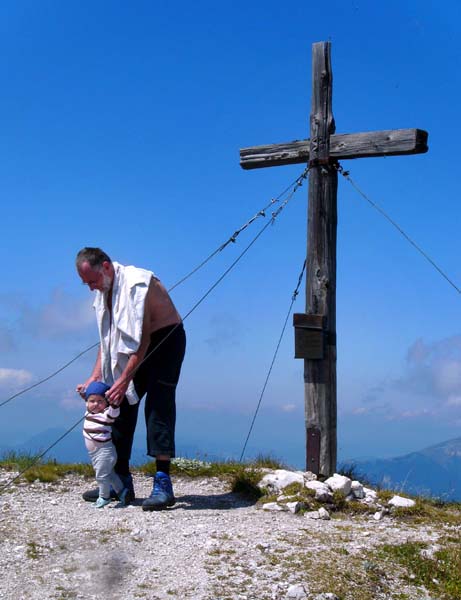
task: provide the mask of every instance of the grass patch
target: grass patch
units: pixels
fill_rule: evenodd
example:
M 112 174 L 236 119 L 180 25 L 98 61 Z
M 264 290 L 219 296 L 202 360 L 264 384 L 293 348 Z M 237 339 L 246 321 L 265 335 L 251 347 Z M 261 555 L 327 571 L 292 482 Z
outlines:
M 277 458 L 272 455 L 268 455 L 258 454 L 254 460 L 248 463 L 253 466 L 261 469 L 265 468 L 275 470 L 280 469 L 284 469 L 289 470 L 291 468 Z
M 0 459 L 0 467 L 8 471 L 14 471 L 23 472 L 20 478 L 30 482 L 37 480 L 44 482 L 54 482 L 69 474 L 75 474 L 90 478 L 94 476 L 94 470 L 90 464 L 82 463 L 75 464 L 59 463 L 52 459 L 47 459 L 39 458 L 40 454 L 24 453 L 19 453 L 12 451 L 5 453 Z
M 377 510 L 376 506 L 370 505 L 363 503 L 355 501 L 348 501 L 342 502 L 340 507 L 336 507 L 332 510 L 340 515 L 347 515 L 360 516 L 373 515 Z
M 397 507 L 392 510 L 392 516 L 400 520 L 416 524 L 445 524 L 457 526 L 461 526 L 461 503 L 444 503 L 437 501 L 416 497 L 414 507 Z
M 260 471 L 255 468 L 246 468 L 241 465 L 240 469 L 233 473 L 232 477 L 231 486 L 232 492 L 237 493 L 250 500 L 256 501 L 264 494 L 257 485 L 262 477 Z
M 386 489 L 382 489 L 378 490 L 378 501 L 382 504 L 387 504 L 387 503 L 393 496 L 397 494 L 398 496 L 398 493 L 394 491 Z
M 25 469 L 30 467 L 37 462 L 37 455 L 25 452 L 26 453 L 18 453 L 14 451 L 9 451 L 4 453 L 0 459 L 0 467 L 1 467 L 9 471 L 21 471 Z
M 389 545 L 383 545 L 377 552 L 378 559 L 396 562 L 405 569 L 404 579 L 412 584 L 423 585 L 431 592 L 436 592 L 438 600 L 459 600 L 461 596 L 461 545 L 458 540 L 455 544 L 446 540 L 438 540 L 444 547 L 434 553 L 432 557 L 425 556 L 422 552 L 428 545 L 416 542 L 408 542 L 397 546 Z
M 27 543 L 27 547 L 26 552 L 27 557 L 31 559 L 38 559 L 44 555 L 45 551 L 49 550 L 50 549 L 46 547 L 33 541 Z

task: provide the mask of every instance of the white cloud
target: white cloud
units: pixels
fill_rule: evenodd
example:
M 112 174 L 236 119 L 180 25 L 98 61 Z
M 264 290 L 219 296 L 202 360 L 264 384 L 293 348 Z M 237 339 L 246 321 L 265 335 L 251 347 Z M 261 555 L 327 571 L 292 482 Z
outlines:
M 399 414 L 398 412 L 396 416 L 403 419 L 411 419 L 418 418 L 424 416 L 426 416 L 430 414 L 429 410 L 425 408 L 422 409 L 408 410 L 402 410 Z
M 283 412 L 287 412 L 287 413 L 296 411 L 297 405 L 292 403 L 293 404 L 287 404 L 283 405 L 280 407 Z
M 4 386 L 8 386 L 25 385 L 32 381 L 33 375 L 29 371 L 22 369 L 0 368 L 0 385 Z
M 357 415 L 366 410 L 390 419 L 412 419 L 426 416 L 441 417 L 454 420 L 461 415 L 461 336 L 457 335 L 430 343 L 419 338 L 408 349 L 405 366 L 403 364 L 402 373 L 396 378 L 386 379 L 363 393 L 360 404 L 352 409 Z
M 359 407 L 352 408 L 351 413 L 351 414 L 356 415 L 365 415 L 369 413 L 370 411 L 370 409 L 366 407 L 361 406 Z

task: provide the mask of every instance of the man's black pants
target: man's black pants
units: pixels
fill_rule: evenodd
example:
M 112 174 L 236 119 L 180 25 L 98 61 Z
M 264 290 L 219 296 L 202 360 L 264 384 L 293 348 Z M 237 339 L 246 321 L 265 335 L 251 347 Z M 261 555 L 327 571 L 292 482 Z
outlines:
M 147 434 L 147 452 L 149 456 L 165 455 L 171 458 L 175 456 L 175 436 L 176 408 L 175 395 L 186 347 L 186 336 L 182 323 L 178 325 L 167 326 L 156 331 L 151 335 L 150 344 L 146 352 L 147 359 L 141 365 L 137 371 L 133 380 L 136 392 L 140 399 L 146 394 L 145 407 L 145 414 Z M 112 425 L 112 438 L 117 451 L 117 462 L 114 470 L 120 475 L 129 475 L 129 465 L 140 402 L 131 406 L 125 398 L 120 406 L 120 415 Z

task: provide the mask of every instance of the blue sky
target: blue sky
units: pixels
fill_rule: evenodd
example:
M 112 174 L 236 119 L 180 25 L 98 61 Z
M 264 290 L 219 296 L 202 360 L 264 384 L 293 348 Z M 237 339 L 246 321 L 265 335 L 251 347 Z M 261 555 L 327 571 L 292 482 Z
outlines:
M 2 286 L 0 294 L 0 395 L 4 398 L 54 371 L 97 339 L 90 293 L 81 285 L 73 266 L 76 252 L 84 245 L 100 245 L 118 262 L 150 268 L 170 287 L 290 184 L 304 170 L 301 165 L 245 172 L 239 167 L 239 148 L 308 137 L 311 87 L 311 45 L 318 41 L 332 41 L 333 107 L 338 133 L 417 127 L 429 131 L 429 152 L 424 155 L 343 162 L 355 182 L 376 202 L 432 257 L 457 285 L 461 285 L 457 148 L 461 8 L 458 3 L 333 1 L 324 6 L 302 1 L 167 2 L 140 0 L 136 3 L 4 0 L 0 6 L 0 193 L 2 200 Z M 461 435 L 461 352 L 460 295 L 343 179 L 339 186 L 337 323 L 338 341 L 338 438 L 339 458 L 397 455 Z M 307 185 L 303 187 L 241 262 L 187 320 L 188 351 L 178 395 L 178 450 L 223 456 L 240 455 L 306 252 Z M 301 467 L 304 462 L 304 391 L 301 361 L 295 361 L 291 318 L 248 447 L 248 455 L 271 453 Z M 67 429 L 79 418 L 83 407 L 74 389 L 89 373 L 95 356 L 91 351 L 54 379 L 0 408 L 0 431 L 4 445 L 19 444 L 49 428 Z M 206 267 L 172 293 L 179 310 L 185 315 L 259 231 L 261 219 Z M 303 290 L 295 303 L 295 312 L 304 311 Z

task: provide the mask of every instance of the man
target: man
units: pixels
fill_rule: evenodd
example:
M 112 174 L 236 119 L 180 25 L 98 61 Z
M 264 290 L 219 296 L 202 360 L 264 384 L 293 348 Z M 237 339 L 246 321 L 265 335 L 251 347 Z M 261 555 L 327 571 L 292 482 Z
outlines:
M 186 346 L 186 338 L 181 318 L 164 286 L 152 272 L 111 261 L 108 255 L 99 248 L 86 247 L 79 252 L 76 259 L 77 271 L 83 283 L 97 293 L 94 304 L 100 339 L 98 355 L 91 375 L 84 383 L 77 386 L 77 392 L 84 396 L 86 387 L 93 381 L 103 381 L 111 386 L 105 395 L 111 404 L 120 407 L 120 416 L 112 426 L 113 441 L 117 451 L 115 470 L 129 492 L 128 501 L 135 500 L 133 483 L 129 468 L 129 463 L 140 400 L 146 393 L 145 412 L 147 435 L 147 453 L 156 459 L 156 473 L 151 494 L 142 504 L 143 510 L 160 510 L 173 505 L 175 501 L 170 475 L 170 459 L 175 456 L 175 427 L 176 415 L 175 394 Z M 97 501 L 98 489 L 83 493 L 83 498 L 88 501 Z

